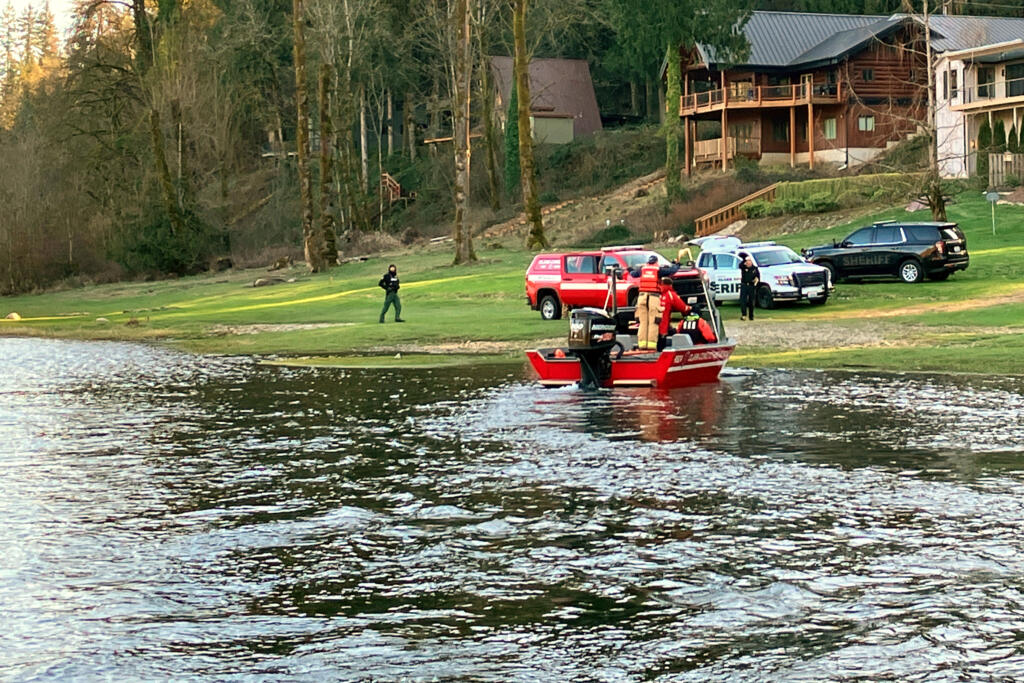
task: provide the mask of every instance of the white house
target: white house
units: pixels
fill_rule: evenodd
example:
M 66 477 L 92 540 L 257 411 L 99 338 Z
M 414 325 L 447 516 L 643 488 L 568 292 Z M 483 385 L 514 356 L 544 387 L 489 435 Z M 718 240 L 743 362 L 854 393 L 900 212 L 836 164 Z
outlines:
M 982 121 L 987 120 L 991 128 L 1000 119 L 1007 134 L 1013 129 L 1019 133 L 1024 122 L 1024 38 L 943 53 L 938 59 L 936 71 L 936 145 L 941 175 L 950 178 L 963 178 L 973 174 L 976 164 L 978 133 Z

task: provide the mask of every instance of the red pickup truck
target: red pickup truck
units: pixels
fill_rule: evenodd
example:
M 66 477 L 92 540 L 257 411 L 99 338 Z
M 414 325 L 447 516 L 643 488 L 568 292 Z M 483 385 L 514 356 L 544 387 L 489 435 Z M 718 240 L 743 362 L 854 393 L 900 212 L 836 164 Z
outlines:
M 541 317 L 547 321 L 561 318 L 563 305 L 570 308 L 583 307 L 604 307 L 608 294 L 608 277 L 606 268 L 615 267 L 621 271 L 616 286 L 618 307 L 635 305 L 640 280 L 629 275 L 629 269 L 638 269 L 647 262 L 649 255 L 656 255 L 661 266 L 671 265 L 669 261 L 656 252 L 646 249 L 641 245 L 607 247 L 600 250 L 537 254 L 525 274 L 526 297 L 531 309 L 540 311 Z

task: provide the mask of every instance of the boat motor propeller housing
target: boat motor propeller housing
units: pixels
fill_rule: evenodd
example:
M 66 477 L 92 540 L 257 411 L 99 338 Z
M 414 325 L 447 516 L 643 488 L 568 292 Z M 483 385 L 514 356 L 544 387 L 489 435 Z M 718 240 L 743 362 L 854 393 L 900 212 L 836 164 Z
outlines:
M 571 311 L 568 341 L 568 347 L 571 353 L 580 359 L 581 371 L 580 388 L 598 388 L 611 376 L 611 365 L 610 352 L 616 343 L 616 321 L 603 310 L 595 308 L 582 308 Z

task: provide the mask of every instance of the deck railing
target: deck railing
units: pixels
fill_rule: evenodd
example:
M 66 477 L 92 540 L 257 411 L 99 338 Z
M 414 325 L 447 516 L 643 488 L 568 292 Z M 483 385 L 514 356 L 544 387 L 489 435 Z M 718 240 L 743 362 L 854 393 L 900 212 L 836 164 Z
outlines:
M 713 138 L 715 139 L 696 141 L 694 145 L 694 152 L 693 157 L 695 162 L 703 162 L 719 160 L 722 155 L 722 138 Z M 733 159 L 738 154 L 758 155 L 761 151 L 760 138 L 748 138 L 728 137 L 727 159 Z
M 726 89 L 721 88 L 682 95 L 680 105 L 680 116 L 703 110 L 714 110 L 724 107 L 779 106 L 805 104 L 810 100 L 820 103 L 841 101 L 841 88 L 839 84 L 815 84 L 810 87 L 810 94 L 806 83 L 780 85 L 758 86 L 743 82 L 730 83 Z
M 758 199 L 766 199 L 770 201 L 774 199 L 778 183 L 776 183 L 744 197 L 721 208 L 697 218 L 695 222 L 696 236 L 700 237 L 717 232 L 731 223 L 746 217 L 742 209 L 743 205 Z
M 983 103 L 989 100 L 1019 97 L 1024 96 L 1024 77 L 1015 79 L 1003 80 L 984 83 L 963 88 L 961 104 Z

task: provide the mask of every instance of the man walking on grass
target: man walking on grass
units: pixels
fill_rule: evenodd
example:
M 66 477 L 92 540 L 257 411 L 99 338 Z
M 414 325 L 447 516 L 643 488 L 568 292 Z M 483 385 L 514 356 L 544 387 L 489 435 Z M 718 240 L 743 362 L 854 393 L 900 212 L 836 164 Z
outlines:
M 380 280 L 378 285 L 385 290 L 385 302 L 379 318 L 380 323 L 385 323 L 385 315 L 390 307 L 394 304 L 395 316 L 395 322 L 405 322 L 400 316 L 401 310 L 401 305 L 398 293 L 400 286 L 396 265 L 392 263 L 386 272 Z

